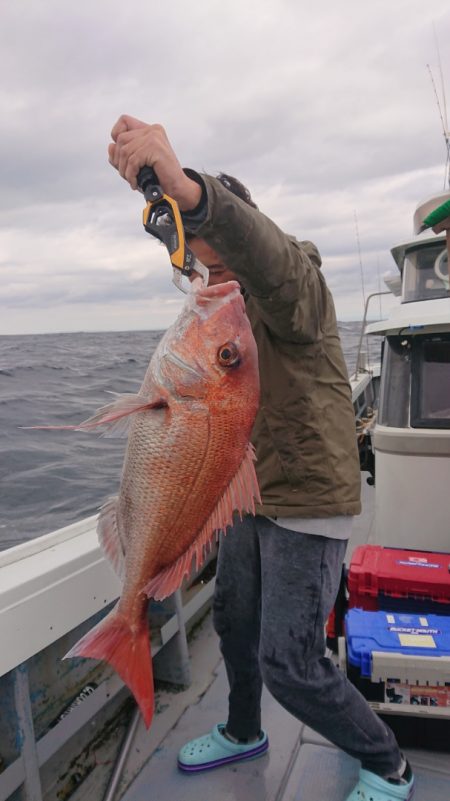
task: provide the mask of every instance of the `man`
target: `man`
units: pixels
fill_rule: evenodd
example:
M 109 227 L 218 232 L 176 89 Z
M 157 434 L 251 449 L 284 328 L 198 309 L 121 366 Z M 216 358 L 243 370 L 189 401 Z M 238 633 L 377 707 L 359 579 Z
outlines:
M 268 749 L 268 737 L 261 727 L 260 699 L 263 684 L 288 711 L 361 762 L 360 780 L 347 801 L 358 801 L 365 796 L 380 801 L 410 798 L 413 787 L 412 771 L 399 750 L 392 732 L 375 714 L 342 672 L 325 658 L 324 625 L 334 603 L 353 516 L 360 512 L 360 479 L 351 394 L 338 335 L 333 302 L 321 272 L 320 254 L 312 243 L 287 236 L 256 208 L 246 188 L 230 176 L 211 177 L 182 169 L 163 128 L 123 115 L 114 126 L 108 158 L 135 190 L 139 168 L 153 165 L 163 190 L 179 203 L 192 251 L 209 270 L 210 285 L 237 278 L 243 289 L 247 311 L 258 347 L 261 383 L 261 402 L 253 432 L 262 502 L 256 517 L 248 516 L 221 539 L 213 614 L 230 684 L 228 721 L 188 744 L 179 753 L 179 767 L 190 773 L 261 755 Z

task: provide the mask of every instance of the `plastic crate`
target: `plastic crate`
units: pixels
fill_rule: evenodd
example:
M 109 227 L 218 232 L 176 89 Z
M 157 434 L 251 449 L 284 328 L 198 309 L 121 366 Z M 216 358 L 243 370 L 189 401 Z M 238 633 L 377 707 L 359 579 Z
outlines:
M 373 545 L 366 545 L 355 548 L 349 568 L 348 577 L 349 607 L 355 607 L 369 611 L 383 610 L 445 615 L 450 615 L 450 554 L 396 549 Z
M 362 677 L 373 678 L 373 653 L 382 654 L 398 654 L 404 657 L 412 657 L 411 666 L 413 666 L 415 657 L 430 657 L 438 661 L 442 657 L 448 658 L 445 668 L 443 663 L 443 676 L 450 683 L 450 616 L 422 615 L 388 612 L 369 612 L 355 608 L 349 610 L 346 616 L 345 623 L 348 662 L 357 669 Z M 417 673 L 416 680 L 422 680 L 424 675 Z
M 347 673 L 349 678 L 366 698 L 372 708 L 393 730 L 401 748 L 421 748 L 450 752 L 450 618 L 445 616 L 421 615 L 387 612 L 368 612 L 358 609 L 350 609 L 346 617 Z

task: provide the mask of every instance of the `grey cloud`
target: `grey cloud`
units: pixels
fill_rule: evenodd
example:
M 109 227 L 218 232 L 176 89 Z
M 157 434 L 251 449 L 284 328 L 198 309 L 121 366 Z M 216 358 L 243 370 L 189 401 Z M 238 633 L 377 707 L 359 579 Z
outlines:
M 100 270 L 93 265 L 84 272 L 83 280 L 80 282 L 80 268 L 66 265 L 63 273 L 54 272 L 50 279 L 41 279 L 32 271 L 23 270 L 19 284 L 14 270 L 2 269 L 3 279 L 0 289 L 0 304 L 4 307 L 35 306 L 37 302 L 41 307 L 50 307 L 55 304 L 70 303 L 107 303 L 112 300 L 125 302 L 137 299 L 149 299 L 155 295 L 172 295 L 171 286 L 171 266 L 166 264 L 157 272 L 151 269 L 145 270 L 143 275 L 136 276 L 125 267 L 121 270 Z
M 2 8 L 0 67 L 7 78 L 2 89 L 2 166 L 0 244 L 2 249 L 4 302 L 30 308 L 56 305 L 122 301 L 131 320 L 134 299 L 171 291 L 161 252 L 156 256 L 140 225 L 142 202 L 107 164 L 106 151 L 111 126 L 121 111 L 164 124 L 183 164 L 214 173 L 223 168 L 248 184 L 260 207 L 292 234 L 317 241 L 324 258 L 324 271 L 342 309 L 360 276 L 353 213 L 357 212 L 363 262 L 373 284 L 378 263 L 389 264 L 389 247 L 410 235 L 413 208 L 422 197 L 441 190 L 445 155 L 437 109 L 425 63 L 436 62 L 432 22 L 441 41 L 444 71 L 450 68 L 445 50 L 450 19 L 447 0 L 436 0 L 429 8 L 417 0 L 380 1 L 373 6 L 350 0 L 344 6 L 326 0 L 315 9 L 303 0 L 232 0 L 228 3 L 174 0 L 170 7 L 134 0 L 113 8 L 104 0 L 92 4 L 64 5 L 57 0 L 25 1 Z

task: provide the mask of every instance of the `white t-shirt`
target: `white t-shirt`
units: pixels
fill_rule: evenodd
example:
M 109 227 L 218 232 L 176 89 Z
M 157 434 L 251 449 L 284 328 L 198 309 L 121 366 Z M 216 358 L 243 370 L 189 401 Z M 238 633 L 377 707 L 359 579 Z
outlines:
M 353 516 L 347 516 L 342 515 L 326 518 L 306 518 L 288 517 L 268 518 L 277 525 L 283 528 L 293 531 L 323 536 L 336 539 L 349 539 L 352 531 L 353 520 Z

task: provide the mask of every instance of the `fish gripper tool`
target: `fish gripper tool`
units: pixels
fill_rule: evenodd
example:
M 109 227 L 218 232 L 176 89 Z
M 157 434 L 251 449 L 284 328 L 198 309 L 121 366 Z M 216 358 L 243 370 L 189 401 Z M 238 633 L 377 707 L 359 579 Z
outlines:
M 189 277 L 195 269 L 202 277 L 206 286 L 208 282 L 208 270 L 196 258 L 186 242 L 184 227 L 178 203 L 171 197 L 165 194 L 159 184 L 157 176 L 153 168 L 145 165 L 140 170 L 137 177 L 137 182 L 145 197 L 147 204 L 143 211 L 143 224 L 146 231 L 157 238 L 166 246 L 173 269 L 173 282 L 177 288 L 184 292 L 188 292 L 183 283 L 182 276 Z

